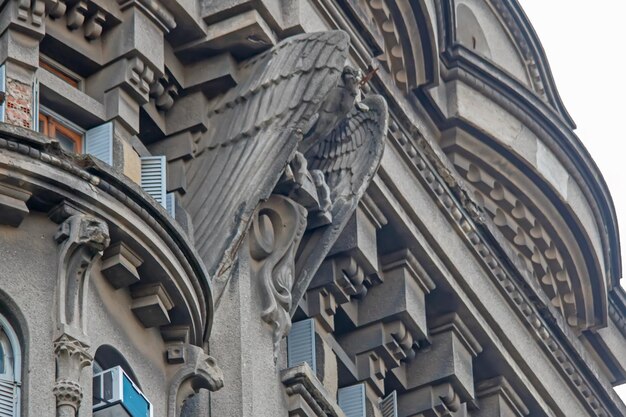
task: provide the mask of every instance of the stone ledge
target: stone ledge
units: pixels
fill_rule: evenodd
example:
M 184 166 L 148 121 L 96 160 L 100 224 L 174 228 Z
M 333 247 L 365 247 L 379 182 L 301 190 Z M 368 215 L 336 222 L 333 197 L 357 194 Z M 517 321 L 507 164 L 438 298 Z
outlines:
M 281 381 L 285 385 L 287 394 L 289 398 L 288 402 L 289 406 L 289 416 L 324 417 L 346 417 L 345 413 L 341 410 L 332 396 L 317 378 L 307 363 L 281 371 Z

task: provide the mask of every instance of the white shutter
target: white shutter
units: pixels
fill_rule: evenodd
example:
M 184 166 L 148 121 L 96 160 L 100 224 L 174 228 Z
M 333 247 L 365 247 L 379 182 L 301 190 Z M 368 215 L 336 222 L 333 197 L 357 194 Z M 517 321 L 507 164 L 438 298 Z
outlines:
M 141 157 L 141 187 L 159 203 L 166 209 L 166 160 L 165 156 Z
M 110 165 L 113 163 L 113 122 L 108 122 L 86 131 L 84 136 L 85 142 L 85 153 L 86 153 L 95 157 Z
M 393 391 L 391 394 L 381 400 L 380 404 L 380 408 L 382 413 L 382 417 L 398 417 L 397 402 L 397 392 Z
M 6 78 L 6 65 L 4 64 L 0 66 L 0 90 L 5 93 L 5 98 L 1 106 L 0 107 L 0 120 L 1 122 L 5 122 L 6 105 L 6 101 L 8 98 Z
M 171 217 L 175 219 L 176 217 L 176 194 L 172 192 L 166 194 L 166 209 L 168 213 Z
M 338 389 L 338 405 L 344 412 L 347 417 L 366 417 L 365 396 L 365 385 L 362 383 L 347 387 Z
M 32 101 L 31 128 L 35 131 L 39 131 L 39 113 L 40 109 L 39 104 L 40 100 L 39 87 L 39 81 L 36 77 L 33 82 L 32 91 Z
M 15 417 L 17 414 L 17 386 L 15 382 L 0 379 L 0 417 Z
M 315 328 L 313 319 L 307 319 L 293 324 L 287 339 L 288 357 L 288 367 L 290 368 L 305 362 L 309 364 L 309 365 L 316 374 Z

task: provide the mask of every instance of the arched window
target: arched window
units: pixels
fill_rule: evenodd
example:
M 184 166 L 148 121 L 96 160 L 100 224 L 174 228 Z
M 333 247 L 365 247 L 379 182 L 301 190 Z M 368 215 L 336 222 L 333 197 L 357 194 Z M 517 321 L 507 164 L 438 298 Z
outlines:
M 135 375 L 130 366 L 121 353 L 111 346 L 103 345 L 97 349 L 93 364 L 93 417 L 116 415 L 131 415 L 135 417 L 152 417 L 152 405 L 142 392 Z M 0 410 L 0 417 L 3 416 Z
M 5 417 L 19 417 L 21 369 L 21 348 L 16 334 L 6 319 L 0 315 L 0 416 Z

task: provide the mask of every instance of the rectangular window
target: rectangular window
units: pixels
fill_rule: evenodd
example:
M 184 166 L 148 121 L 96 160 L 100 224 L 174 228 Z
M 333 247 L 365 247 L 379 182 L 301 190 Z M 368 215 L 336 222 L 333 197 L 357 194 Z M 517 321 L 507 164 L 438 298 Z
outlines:
M 83 152 L 83 144 L 82 133 L 69 125 L 58 117 L 40 112 L 38 120 L 39 122 L 39 132 L 51 138 L 57 139 L 63 149 L 70 152 L 81 153 Z
M 66 70 L 60 69 L 60 67 L 50 63 L 41 59 L 40 58 L 39 64 L 40 68 L 43 68 L 62 80 L 74 87 L 77 88 L 79 87 L 79 78 L 72 75 Z

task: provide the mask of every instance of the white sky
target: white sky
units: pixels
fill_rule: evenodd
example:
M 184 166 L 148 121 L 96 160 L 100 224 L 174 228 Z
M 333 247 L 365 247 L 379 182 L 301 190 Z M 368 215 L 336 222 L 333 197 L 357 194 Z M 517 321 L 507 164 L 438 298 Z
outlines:
M 616 209 L 622 237 L 622 259 L 624 264 L 626 258 L 626 130 L 620 125 L 626 118 L 624 102 L 626 98 L 626 56 L 623 51 L 626 38 L 626 0 L 519 0 L 541 41 L 548 58 L 557 87 L 565 106 L 578 126 L 576 131 L 598 165 L 610 189 Z M 626 402 L 626 384 L 616 390 Z M 626 280 L 622 280 L 622 286 L 626 286 Z

